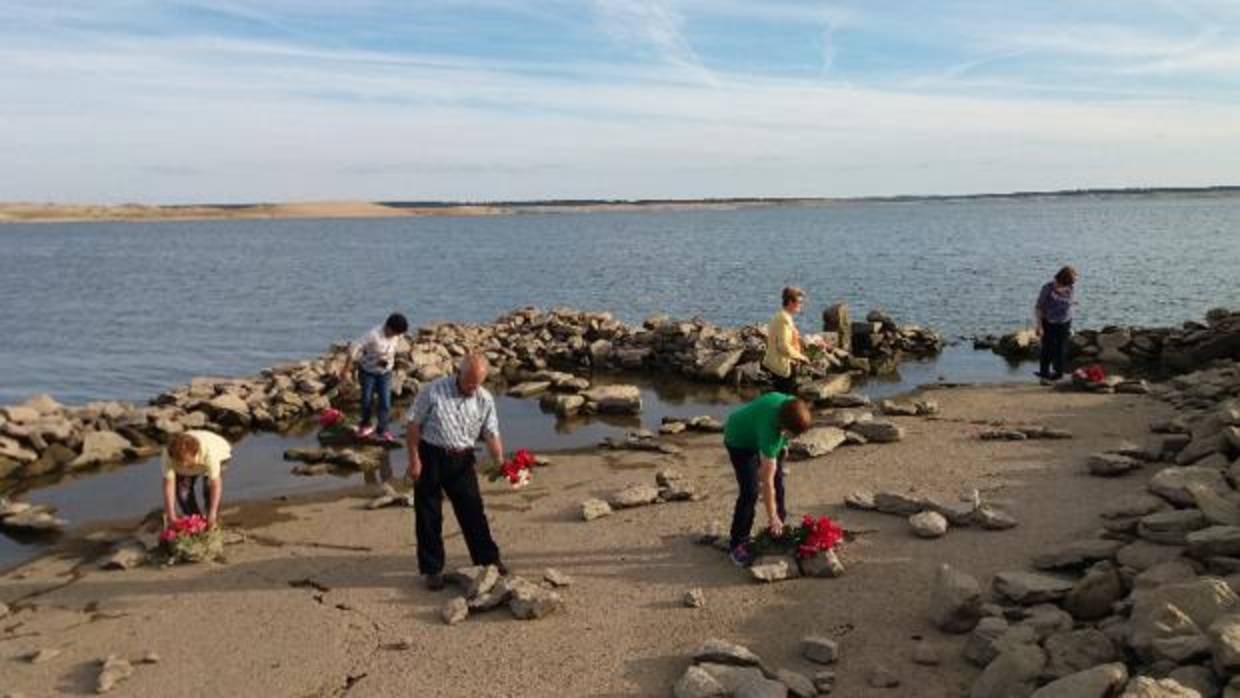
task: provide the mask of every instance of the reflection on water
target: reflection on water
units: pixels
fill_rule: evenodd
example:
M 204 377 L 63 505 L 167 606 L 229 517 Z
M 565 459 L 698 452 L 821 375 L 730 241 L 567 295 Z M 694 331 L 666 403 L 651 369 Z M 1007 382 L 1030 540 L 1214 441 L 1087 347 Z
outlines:
M 653 384 L 639 382 L 644 407 L 640 416 L 597 416 L 560 420 L 541 410 L 537 399 L 522 400 L 497 394 L 496 398 L 506 450 L 526 448 L 538 453 L 595 446 L 608 436 L 618 436 L 631 429 L 644 428 L 656 431 L 665 416 L 688 417 L 708 414 L 722 420 L 737 403 L 749 396 L 728 387 L 667 379 Z M 161 505 L 159 459 L 154 459 L 42 482 L 22 497 L 32 502 L 51 504 L 74 525 L 92 521 L 137 517 Z M 351 484 L 379 482 L 386 472 L 354 473 L 343 472 L 317 477 L 301 477 L 290 474 L 292 464 L 282 459 L 287 448 L 317 445 L 312 421 L 301 428 L 284 435 L 265 433 L 250 435 L 234 445 L 234 455 L 225 477 L 225 502 L 332 490 Z M 935 360 L 905 363 L 898 374 L 867 382 L 859 390 L 877 399 L 943 380 L 955 382 L 994 382 L 1032 379 L 1026 370 L 1011 367 L 993 355 L 956 346 Z M 18 540 L 0 535 L 0 568 L 38 552 L 47 541 L 39 539 Z M 612 467 L 619 469 L 656 469 L 652 455 L 619 452 L 610 458 Z M 403 475 L 407 458 L 403 449 L 388 451 L 388 470 Z M 506 506 L 525 509 L 538 491 L 521 491 L 521 503 L 511 500 L 502 503 Z M 404 411 L 400 405 L 394 409 L 394 423 Z M 635 380 L 635 377 L 617 377 L 610 380 Z

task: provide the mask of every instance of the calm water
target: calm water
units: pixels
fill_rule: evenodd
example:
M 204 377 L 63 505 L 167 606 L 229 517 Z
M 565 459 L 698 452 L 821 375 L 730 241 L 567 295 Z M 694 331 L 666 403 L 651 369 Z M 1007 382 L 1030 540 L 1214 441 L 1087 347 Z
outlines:
M 350 339 L 399 308 L 417 325 L 437 320 L 487 321 L 518 305 L 562 305 L 611 311 L 633 323 L 656 311 L 732 324 L 766 321 L 785 283 L 801 284 L 810 294 L 804 329 L 816 329 L 815 317 L 824 304 L 844 299 L 859 311 L 881 307 L 903 321 L 930 325 L 950 335 L 1005 331 L 1028 321 L 1037 288 L 1065 261 L 1081 270 L 1079 325 L 1176 323 L 1201 316 L 1213 305 L 1240 305 L 1235 263 L 1240 259 L 1240 197 L 1179 199 L 1063 200 L 848 205 L 830 208 L 776 208 L 733 211 L 572 214 L 463 218 L 107 224 L 2 225 L 0 237 L 0 405 L 45 391 L 66 402 L 120 398 L 139 401 L 198 375 L 246 375 L 279 361 L 317 354 L 333 341 Z

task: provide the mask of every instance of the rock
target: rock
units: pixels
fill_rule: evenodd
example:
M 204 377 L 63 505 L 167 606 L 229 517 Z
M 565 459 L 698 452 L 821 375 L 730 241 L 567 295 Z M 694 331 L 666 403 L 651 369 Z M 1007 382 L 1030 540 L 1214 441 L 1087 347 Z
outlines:
M 903 428 L 891 422 L 875 420 L 868 422 L 859 422 L 852 425 L 850 430 L 858 433 L 870 442 L 879 443 L 890 443 L 902 440 L 905 433 Z
M 939 513 L 932 511 L 924 511 L 909 517 L 908 521 L 910 528 L 917 537 L 930 539 L 939 538 L 946 534 L 948 529 L 947 519 Z
M 469 607 L 465 597 L 458 596 L 451 599 L 445 603 L 441 610 L 441 617 L 444 623 L 450 626 L 455 625 L 465 620 L 469 614 Z
M 1103 539 L 1085 539 L 1064 544 L 1034 556 L 1032 564 L 1035 569 L 1046 571 L 1078 568 L 1103 560 L 1113 559 L 1118 550 L 1126 544 L 1122 541 Z
M 508 396 L 522 399 L 529 398 L 547 391 L 552 387 L 552 383 L 548 381 L 528 381 L 510 387 L 507 391 Z
M 841 394 L 833 395 L 828 398 L 826 402 L 828 407 L 841 409 L 862 408 L 870 407 L 873 404 L 869 397 L 859 393 L 846 392 Z M 869 421 L 867 420 L 855 419 L 854 421 Z
M 726 698 L 731 694 L 707 671 L 698 665 L 691 665 L 673 687 L 673 694 L 675 698 Z
M 1157 473 L 1151 480 L 1148 487 L 1151 492 L 1178 506 L 1195 506 L 1195 498 L 1190 490 L 1191 486 L 1198 486 L 1222 493 L 1230 489 L 1221 472 L 1213 468 L 1197 466 L 1165 468 Z
M 1115 556 L 1119 565 L 1141 571 L 1160 563 L 1179 559 L 1184 549 L 1170 545 L 1160 545 L 1138 540 L 1120 549 Z
M 825 550 L 812 557 L 798 560 L 797 564 L 801 574 L 807 577 L 822 578 L 838 578 L 844 574 L 845 568 L 834 550 Z
M 763 671 L 755 667 L 742 667 L 701 662 L 698 666 L 709 674 L 722 686 L 727 696 L 744 696 L 748 698 L 786 698 L 788 690 L 784 684 L 766 677 Z
M 1090 456 L 1087 462 L 1087 467 L 1091 475 L 1103 477 L 1112 477 L 1122 475 L 1141 467 L 1141 462 L 1131 457 L 1113 453 L 1100 453 Z
M 834 640 L 820 636 L 806 636 L 801 643 L 801 652 L 803 657 L 818 664 L 829 665 L 834 663 L 839 657 L 839 644 Z
M 924 499 L 914 498 L 903 494 L 891 492 L 880 492 L 874 495 L 875 508 L 882 513 L 904 516 L 910 516 L 921 512 L 926 509 L 926 503 Z
M 1195 567 L 1186 559 L 1176 559 L 1157 564 L 1139 573 L 1131 582 L 1132 587 L 1137 590 L 1155 588 L 1164 584 L 1191 581 L 1198 576 Z
M 0 436 L 0 459 L 7 459 L 17 465 L 33 463 L 39 459 L 39 454 L 34 451 L 24 447 L 14 439 L 9 438 L 4 436 Z
M 1075 587 L 1072 582 L 1061 578 L 1043 574 L 1020 571 L 997 572 L 992 581 L 992 586 L 995 593 L 1017 604 L 1026 605 L 1058 601 L 1067 595 Z
M 587 402 L 594 404 L 600 413 L 637 414 L 641 411 L 642 405 L 640 390 L 637 386 L 629 385 L 611 385 L 592 388 L 582 393 Z
M 815 688 L 818 690 L 820 695 L 830 694 L 834 689 L 836 677 L 834 671 L 822 670 L 815 673 L 813 680 Z
M 924 641 L 918 641 L 915 645 L 913 650 L 912 659 L 915 664 L 926 666 L 937 666 L 942 663 L 942 659 L 936 648 L 929 643 Z
M 1105 505 L 1099 512 L 1100 516 L 1105 519 L 1126 519 L 1139 518 L 1143 516 L 1170 508 L 1169 504 L 1164 500 L 1151 494 L 1140 493 L 1125 495 Z
M 1155 679 L 1143 676 L 1133 678 L 1128 683 L 1118 698 L 1203 698 L 1202 694 L 1188 689 L 1173 679 Z
M 1186 541 L 1189 554 L 1201 558 L 1220 556 L 1235 556 L 1240 555 L 1240 526 L 1211 526 L 1187 534 Z
M 471 612 L 481 612 L 493 609 L 509 601 L 513 595 L 515 588 L 522 585 L 530 585 L 526 581 L 510 576 L 500 578 L 490 590 L 485 593 L 467 599 L 468 606 Z
M 1207 527 L 1209 523 L 1199 509 L 1177 509 L 1168 511 L 1154 513 L 1141 518 L 1138 525 L 1138 533 L 1141 537 L 1153 542 L 1165 545 L 1184 545 L 1190 532 Z
M 101 661 L 101 668 L 96 683 L 96 693 L 103 693 L 109 692 L 121 682 L 133 675 L 133 668 L 129 661 L 114 655 L 110 655 L 105 659 Z
M 498 582 L 501 576 L 497 565 L 488 565 L 480 567 L 465 568 L 469 570 L 477 570 L 468 576 L 468 583 L 464 585 L 465 594 L 467 598 L 475 598 L 489 592 Z
M 1188 490 L 1194 500 L 1194 504 L 1211 523 L 1226 526 L 1240 526 L 1240 500 L 1229 490 L 1223 491 L 1196 484 L 1188 484 Z
M 744 349 L 736 349 L 736 350 L 720 352 L 711 358 L 701 370 L 701 376 L 721 383 L 738 363 L 744 354 Z
M 1121 663 L 1109 663 L 1094 667 L 1056 680 L 1034 692 L 1031 698 L 1108 698 L 1120 690 L 1128 679 L 1127 667 Z
M 1208 626 L 1207 634 L 1211 644 L 1211 651 L 1215 669 L 1221 674 L 1233 674 L 1240 670 L 1240 614 L 1232 613 L 1220 617 Z
M 659 429 L 659 433 L 665 435 L 672 435 L 681 433 L 687 430 L 686 422 L 674 421 L 672 422 L 665 422 L 660 425 Z
M 84 434 L 82 448 L 80 454 L 72 461 L 67 466 L 72 469 L 79 469 L 97 465 L 121 461 L 125 458 L 128 450 L 132 448 L 131 443 L 120 435 L 112 431 L 92 431 Z
M 994 508 L 988 505 L 982 505 L 974 511 L 973 518 L 980 527 L 986 530 L 1006 530 L 1017 526 L 1018 522 L 1012 515 Z
M 701 588 L 692 588 L 686 592 L 683 598 L 684 605 L 689 608 L 703 608 L 706 604 L 705 594 Z
M 1240 610 L 1240 599 L 1225 581 L 1217 578 L 1205 577 L 1193 581 L 1177 584 L 1166 584 L 1134 596 L 1135 602 L 1132 610 L 1129 643 L 1138 651 L 1148 651 L 1154 639 L 1160 635 L 1157 627 L 1163 607 L 1169 605 L 1180 611 L 1199 628 L 1207 628 L 1220 617 Z
M 62 654 L 62 650 L 54 648 L 42 648 L 28 654 L 24 657 L 27 662 L 37 665 L 46 663 L 51 661 L 58 657 Z
M 581 516 L 583 520 L 590 521 L 610 515 L 613 511 L 610 505 L 605 501 L 594 498 L 583 501 L 581 507 Z
M 705 663 L 719 664 L 733 666 L 761 666 L 761 659 L 746 647 L 715 638 L 705 640 L 693 653 L 693 661 L 700 664 Z
M 1086 621 L 1098 620 L 1111 614 L 1112 605 L 1125 595 L 1124 583 L 1113 563 L 1101 562 L 1092 567 L 1064 598 L 1063 608 L 1076 619 Z
M 558 593 L 529 583 L 515 585 L 508 603 L 512 615 L 519 620 L 529 620 L 540 619 L 563 608 L 563 601 Z
M 659 488 L 645 484 L 632 484 L 617 492 L 610 498 L 610 505 L 618 509 L 638 507 L 655 503 L 659 498 Z
M 998 427 L 998 428 L 987 429 L 979 434 L 979 439 L 985 441 L 1023 441 L 1028 439 L 1029 437 L 1025 432 L 1019 429 Z
M 550 411 L 560 417 L 566 417 L 577 413 L 586 404 L 586 400 L 583 396 L 575 394 L 553 393 L 547 393 L 540 400 L 540 406 Z
M 877 508 L 874 494 L 863 491 L 857 491 L 846 495 L 844 502 L 846 507 L 859 510 L 867 511 L 876 510 Z
M 798 436 L 789 443 L 789 459 L 798 460 L 817 458 L 829 454 L 845 442 L 846 436 L 844 430 L 833 427 L 815 427 Z
M 867 685 L 873 688 L 879 689 L 894 688 L 900 686 L 901 682 L 900 678 L 889 668 L 881 664 L 877 664 L 870 668 L 867 678 Z
M 1153 631 L 1146 654 L 1154 661 L 1175 664 L 1206 656 L 1210 650 L 1210 641 L 1198 625 L 1175 606 L 1168 604 L 1163 604 L 1150 615 Z
M 802 385 L 798 388 L 798 396 L 814 404 L 827 404 L 832 397 L 848 393 L 851 389 L 852 384 L 851 377 L 846 374 L 837 374 L 826 379 Z
M 307 464 L 303 463 L 297 465 L 290 469 L 291 474 L 299 476 L 318 476 L 325 475 L 331 472 L 331 466 L 325 463 Z
M 247 426 L 250 422 L 250 409 L 247 403 L 241 398 L 233 393 L 225 392 L 209 400 L 207 406 L 215 421 L 225 426 Z
M 32 507 L 3 518 L 0 522 L 0 529 L 6 529 L 36 534 L 43 534 L 58 533 L 66 527 L 68 522 L 52 515 L 45 507 Z
M 691 418 L 688 423 L 688 427 L 691 431 L 706 433 L 723 433 L 725 426 L 719 419 L 712 416 L 706 415 L 702 415 Z
M 147 651 L 138 662 L 145 664 L 156 664 L 161 661 L 161 657 L 156 651 Z
M 891 400 L 881 400 L 879 404 L 879 408 L 885 416 L 916 416 L 919 410 L 915 404 L 908 402 L 898 402 Z
M 785 669 L 780 669 L 775 672 L 775 680 L 787 687 L 788 694 L 794 698 L 815 698 L 818 692 L 813 682 L 808 678 L 797 672 Z
M 1187 690 L 1196 690 L 1202 698 L 1216 698 L 1221 692 L 1213 671 L 1205 667 L 1196 665 L 1177 667 L 1169 673 L 1167 678 L 1178 683 Z
M 554 568 L 547 568 L 544 573 L 544 580 L 553 587 L 560 588 L 571 586 L 573 582 L 573 578 Z
M 748 569 L 751 577 L 756 581 L 768 583 L 793 579 L 799 576 L 797 568 L 792 559 L 786 556 L 766 556 L 756 559 Z
M 931 592 L 929 615 L 931 623 L 939 630 L 950 633 L 965 633 L 976 627 L 981 617 L 981 597 L 980 586 L 974 577 L 954 569 L 946 564 L 941 564 L 937 570 Z
M 129 570 L 145 564 L 148 556 L 145 546 L 135 540 L 131 540 L 118 546 L 107 557 L 100 561 L 99 565 L 102 569 L 119 570 Z
M 988 616 L 980 620 L 967 639 L 962 652 L 964 658 L 971 663 L 983 668 L 996 658 L 1000 652 L 999 645 L 1000 640 L 1006 636 L 1010 629 L 1009 623 L 1002 617 Z M 1036 642 L 1036 637 L 1030 631 L 1028 642 Z
M 1063 678 L 1119 659 L 1116 649 L 1106 635 L 1094 628 L 1055 633 L 1047 637 L 1043 645 L 1048 658 L 1045 674 L 1056 679 Z
M 1018 645 L 1004 651 L 990 663 L 974 683 L 970 693 L 970 698 L 1007 698 L 1032 694 L 1033 686 L 1045 666 L 1046 658 L 1042 649 L 1035 645 Z

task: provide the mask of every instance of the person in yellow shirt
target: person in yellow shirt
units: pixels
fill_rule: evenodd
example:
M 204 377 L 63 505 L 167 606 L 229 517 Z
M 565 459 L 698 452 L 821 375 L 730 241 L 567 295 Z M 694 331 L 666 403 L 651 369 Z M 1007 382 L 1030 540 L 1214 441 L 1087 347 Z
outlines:
M 213 529 L 217 523 L 222 493 L 222 471 L 224 463 L 231 458 L 231 444 L 219 435 L 204 430 L 190 430 L 172 436 L 161 457 L 164 482 L 164 502 L 166 521 L 171 522 L 177 520 L 177 508 L 183 516 L 205 514 L 209 524 Z M 205 509 L 199 505 L 194 489 L 200 477 L 204 478 L 203 495 L 207 505 Z
M 782 292 L 782 307 L 771 319 L 768 326 L 768 333 L 763 365 L 772 375 L 773 390 L 790 395 L 797 396 L 797 383 L 795 375 L 795 363 L 809 361 L 803 352 L 799 331 L 793 317 L 802 310 L 805 294 L 797 287 L 785 287 Z

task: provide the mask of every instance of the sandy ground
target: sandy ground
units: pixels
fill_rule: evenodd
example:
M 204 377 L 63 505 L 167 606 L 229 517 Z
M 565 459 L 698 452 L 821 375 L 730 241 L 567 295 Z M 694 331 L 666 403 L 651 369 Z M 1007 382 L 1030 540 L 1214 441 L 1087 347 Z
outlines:
M 394 207 L 366 201 L 327 201 L 233 206 L 192 205 L 188 206 L 153 206 L 134 204 L 110 205 L 84 205 L 25 203 L 0 203 L 0 222 L 20 222 L 153 221 L 231 219 L 312 219 L 335 218 L 381 218 L 454 215 L 461 216 L 495 215 L 505 213 L 505 209 L 488 206 Z
M 831 515 L 860 534 L 842 550 L 849 572 L 836 580 L 803 579 L 767 586 L 753 583 L 718 551 L 693 544 L 689 532 L 729 518 L 736 487 L 718 436 L 674 437 L 686 450 L 678 456 L 610 452 L 559 454 L 525 491 L 483 485 L 492 527 L 514 574 L 538 578 L 548 566 L 573 576 L 565 612 L 534 622 L 515 621 L 503 608 L 448 628 L 438 618 L 450 592 L 427 592 L 416 575 L 410 510 L 364 511 L 361 489 L 340 497 L 231 506 L 225 520 L 248 535 L 246 542 L 228 547 L 229 563 L 105 572 L 82 560 L 89 546 L 78 544 L 0 576 L 0 599 L 17 608 L 0 623 L 0 689 L 32 696 L 91 693 L 97 659 L 113 652 L 134 659 L 154 649 L 163 660 L 139 666 L 117 695 L 357 696 L 668 696 L 695 645 L 712 636 L 748 645 L 772 664 L 812 675 L 817 668 L 799 656 L 799 640 L 809 633 L 835 636 L 842 643 L 835 696 L 958 697 L 977 672 L 959 658 L 963 638 L 938 634 L 925 619 L 930 583 L 937 564 L 946 561 L 984 581 L 1002 569 L 1024 568 L 1034 551 L 1096 529 L 1099 503 L 1141 488 L 1147 478 L 1097 479 L 1083 474 L 1087 454 L 1128 440 L 1144 442 L 1149 421 L 1167 416 L 1167 407 L 1143 397 L 1053 393 L 1034 385 L 935 390 L 944 412 L 939 419 L 897 418 L 909 432 L 903 443 L 845 448 L 819 460 L 792 464 L 788 487 L 793 512 Z M 902 518 L 843 509 L 842 497 L 854 489 L 896 489 L 951 496 L 967 487 L 977 487 L 1020 519 L 1020 527 L 999 533 L 958 528 L 936 542 L 915 539 Z M 578 520 L 579 501 L 636 482 L 652 482 L 656 468 L 674 465 L 710 493 L 704 501 L 639 508 L 588 523 Z M 983 443 L 973 419 L 1034 422 L 1074 430 L 1074 440 Z M 864 683 L 874 664 L 883 662 L 904 680 L 899 688 L 876 692 Z M 938 667 L 915 666 L 910 657 L 918 635 L 940 648 L 945 661 Z M 468 564 L 462 540 L 448 516 L 449 564 Z M 48 646 L 64 650 L 58 658 L 38 666 L 19 657 Z M 680 599 L 690 587 L 703 587 L 708 605 L 696 610 L 683 607 Z M 402 637 L 413 638 L 411 650 L 386 648 Z

